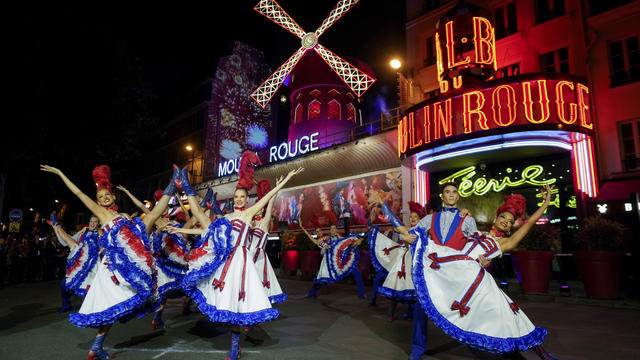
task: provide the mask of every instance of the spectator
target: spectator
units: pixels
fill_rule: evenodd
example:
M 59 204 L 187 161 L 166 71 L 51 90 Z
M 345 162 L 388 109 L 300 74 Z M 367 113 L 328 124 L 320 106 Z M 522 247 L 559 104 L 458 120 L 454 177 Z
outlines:
M 10 271 L 10 283 L 16 283 L 20 282 L 24 280 L 25 268 L 25 263 L 27 254 L 25 249 L 26 245 L 26 237 L 21 243 L 17 239 L 13 239 L 12 244 L 9 251 L 9 258 L 11 262 Z
M 31 237 L 28 241 L 28 245 L 26 249 L 27 258 L 26 265 L 26 281 L 31 282 L 37 280 L 38 275 L 40 271 L 40 246 L 38 238 Z
M 6 277 L 8 269 L 7 264 L 8 266 L 8 246 L 6 243 L 6 239 L 2 236 L 0 234 L 0 288 L 4 286 L 4 281 Z
M 43 266 L 42 265 L 43 272 L 42 281 L 48 281 L 54 279 L 56 272 L 57 259 L 56 258 L 56 250 L 55 243 L 58 241 L 54 239 L 53 240 L 50 234 L 46 236 L 43 242 L 42 248 L 42 252 Z

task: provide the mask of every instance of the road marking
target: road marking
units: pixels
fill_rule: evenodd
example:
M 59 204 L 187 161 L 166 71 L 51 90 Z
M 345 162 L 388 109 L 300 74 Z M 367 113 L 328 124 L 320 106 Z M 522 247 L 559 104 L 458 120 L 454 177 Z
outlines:
M 118 348 L 104 347 L 104 349 L 112 352 L 119 351 L 127 351 L 150 352 L 159 352 L 159 354 L 154 355 L 151 359 L 157 359 L 164 355 L 168 353 L 190 353 L 213 354 L 224 354 L 228 353 L 228 350 L 202 350 L 194 349 L 180 348 L 181 344 L 175 344 L 167 348 L 157 348 L 153 349 L 147 348 L 137 348 L 133 347 L 129 348 Z M 260 351 L 248 351 L 243 349 L 243 353 L 252 354 L 260 354 Z

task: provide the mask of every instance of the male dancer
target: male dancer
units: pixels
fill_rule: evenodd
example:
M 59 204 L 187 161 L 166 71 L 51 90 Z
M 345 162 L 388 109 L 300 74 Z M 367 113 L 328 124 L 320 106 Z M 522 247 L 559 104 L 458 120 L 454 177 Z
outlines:
M 439 244 L 461 250 L 471 234 L 478 231 L 475 220 L 469 216 L 461 216 L 456 204 L 460 197 L 458 191 L 458 184 L 450 182 L 442 185 L 440 195 L 443 205 L 442 209 L 438 212 L 428 215 L 421 219 L 415 227 L 421 227 L 428 235 L 429 239 Z M 419 302 L 415 302 L 414 311 L 413 333 L 410 360 L 420 359 L 426 348 L 427 325 L 426 323 L 427 317 Z M 404 233 L 409 242 L 413 242 L 416 236 L 407 234 L 409 229 L 400 222 L 385 203 L 383 207 L 383 212 L 399 232 Z M 486 267 L 490 262 L 483 258 L 479 258 L 482 267 Z M 411 246 L 412 251 L 415 251 L 415 246 Z

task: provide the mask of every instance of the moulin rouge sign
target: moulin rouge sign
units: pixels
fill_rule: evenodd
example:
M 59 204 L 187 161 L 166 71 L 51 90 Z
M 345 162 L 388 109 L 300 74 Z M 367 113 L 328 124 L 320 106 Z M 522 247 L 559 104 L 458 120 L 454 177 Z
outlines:
M 473 26 L 464 26 L 458 35 L 454 33 L 454 21 L 445 22 L 435 37 L 438 73 L 441 95 L 409 108 L 398 124 L 398 152 L 401 157 L 442 144 L 441 140 L 460 135 L 482 136 L 484 131 L 493 130 L 497 133 L 514 131 L 519 127 L 547 129 L 555 129 L 567 126 L 576 131 L 590 133 L 593 128 L 590 109 L 589 88 L 580 80 L 574 76 L 562 74 L 529 74 L 491 81 L 497 68 L 494 30 L 485 18 L 473 17 L 469 22 Z M 441 49 L 440 37 L 445 38 L 444 49 Z

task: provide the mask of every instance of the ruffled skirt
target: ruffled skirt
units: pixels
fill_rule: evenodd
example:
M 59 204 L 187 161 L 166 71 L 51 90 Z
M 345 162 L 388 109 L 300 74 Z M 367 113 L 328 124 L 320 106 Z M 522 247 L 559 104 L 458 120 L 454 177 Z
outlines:
M 271 303 L 276 304 L 284 302 L 287 298 L 287 295 L 283 293 L 277 278 L 264 249 L 261 248 L 257 249 L 252 249 L 250 256 L 261 279 L 261 282 L 266 293 Z

